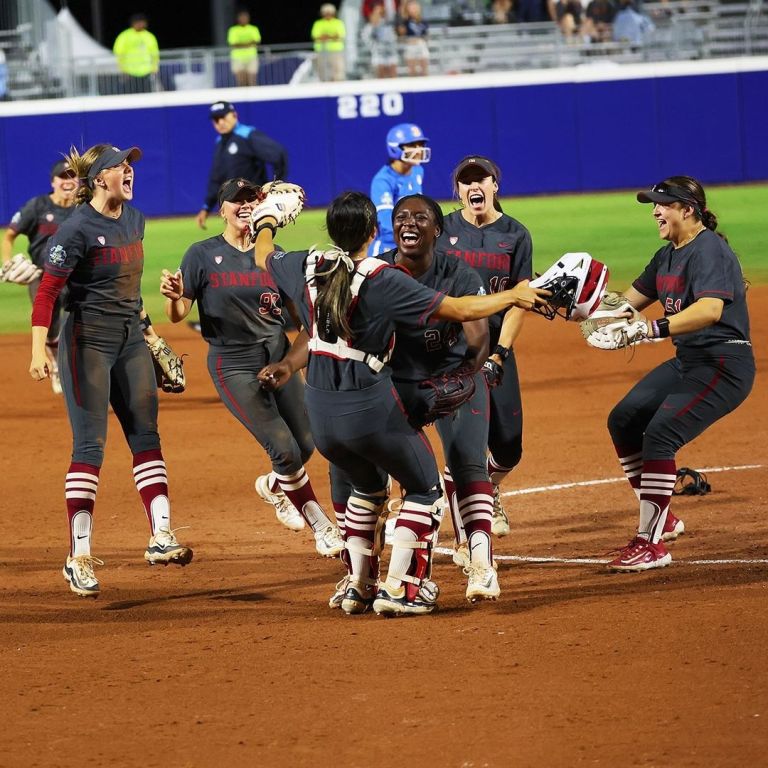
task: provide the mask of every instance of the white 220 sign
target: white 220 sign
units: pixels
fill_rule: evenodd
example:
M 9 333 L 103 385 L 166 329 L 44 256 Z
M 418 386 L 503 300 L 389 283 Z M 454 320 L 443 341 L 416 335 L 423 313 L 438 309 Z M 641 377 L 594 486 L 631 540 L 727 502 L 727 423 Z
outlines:
M 403 99 L 401 93 L 387 93 L 380 94 L 345 95 L 338 97 L 337 104 L 338 119 L 373 118 L 383 115 L 391 117 L 401 115 L 403 111 Z

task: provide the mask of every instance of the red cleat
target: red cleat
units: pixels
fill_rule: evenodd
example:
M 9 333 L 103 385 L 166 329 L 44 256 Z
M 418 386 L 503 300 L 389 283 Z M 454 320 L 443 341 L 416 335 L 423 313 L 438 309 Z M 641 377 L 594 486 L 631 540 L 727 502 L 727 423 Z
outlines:
M 662 542 L 654 544 L 647 540 L 640 537 L 635 537 L 620 552 L 619 556 L 606 565 L 609 570 L 624 572 L 638 572 L 651 569 L 665 567 L 671 563 L 672 558 Z

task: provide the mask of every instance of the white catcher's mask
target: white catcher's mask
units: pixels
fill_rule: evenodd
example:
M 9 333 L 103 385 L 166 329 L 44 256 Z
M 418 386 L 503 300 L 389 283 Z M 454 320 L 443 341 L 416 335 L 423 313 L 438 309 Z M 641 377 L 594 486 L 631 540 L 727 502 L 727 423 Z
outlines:
M 569 320 L 581 321 L 587 319 L 599 304 L 605 292 L 609 274 L 608 268 L 602 263 L 592 258 L 590 254 L 576 252 L 565 254 L 553 265 L 542 274 L 530 282 L 530 286 L 549 290 L 553 295 L 547 299 L 548 307 L 537 307 L 533 310 L 542 313 L 549 319 L 553 319 L 557 313 Z

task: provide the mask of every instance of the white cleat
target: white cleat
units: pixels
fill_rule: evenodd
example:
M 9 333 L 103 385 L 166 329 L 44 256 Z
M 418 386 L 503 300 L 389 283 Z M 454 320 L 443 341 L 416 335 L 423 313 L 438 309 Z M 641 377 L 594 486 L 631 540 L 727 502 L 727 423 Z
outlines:
M 68 556 L 62 571 L 64 577 L 69 583 L 71 591 L 81 596 L 88 597 L 99 597 L 100 587 L 93 570 L 93 565 L 104 565 L 103 561 L 89 555 L 81 555 L 74 557 Z
M 500 594 L 500 589 L 495 562 L 492 566 L 487 566 L 479 564 L 475 565 L 471 564 L 464 568 L 464 572 L 468 577 L 468 584 L 466 592 L 466 598 L 471 602 L 477 602 L 481 600 L 494 600 L 498 598 Z
M 338 527 L 330 523 L 328 526 L 314 533 L 316 550 L 322 557 L 337 557 L 345 548 L 345 544 Z
M 147 549 L 144 554 L 144 559 L 151 565 L 164 565 L 173 564 L 185 566 L 193 559 L 193 551 L 188 547 L 180 545 L 175 536 L 173 531 L 161 527 L 150 539 Z
M 500 489 L 498 485 L 493 485 L 493 505 L 492 528 L 492 533 L 498 537 L 502 537 L 507 536 L 510 532 L 510 526 L 508 517 L 502 505 Z
M 305 521 L 299 512 L 293 505 L 281 489 L 273 492 L 270 488 L 270 475 L 263 475 L 258 477 L 255 483 L 255 490 L 262 500 L 274 507 L 276 516 L 279 522 L 291 530 L 298 531 L 305 529 Z
M 464 541 L 456 547 L 452 556 L 454 564 L 462 568 L 467 568 L 470 564 L 470 556 L 468 542 Z

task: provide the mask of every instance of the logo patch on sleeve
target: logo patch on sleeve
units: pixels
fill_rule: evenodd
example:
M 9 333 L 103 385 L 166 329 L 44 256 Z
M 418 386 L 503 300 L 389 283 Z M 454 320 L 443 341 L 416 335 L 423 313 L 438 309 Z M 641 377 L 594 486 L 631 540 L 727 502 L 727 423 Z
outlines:
M 57 245 L 50 249 L 49 255 L 49 259 L 50 263 L 57 266 L 61 266 L 66 262 L 67 254 L 63 246 Z

